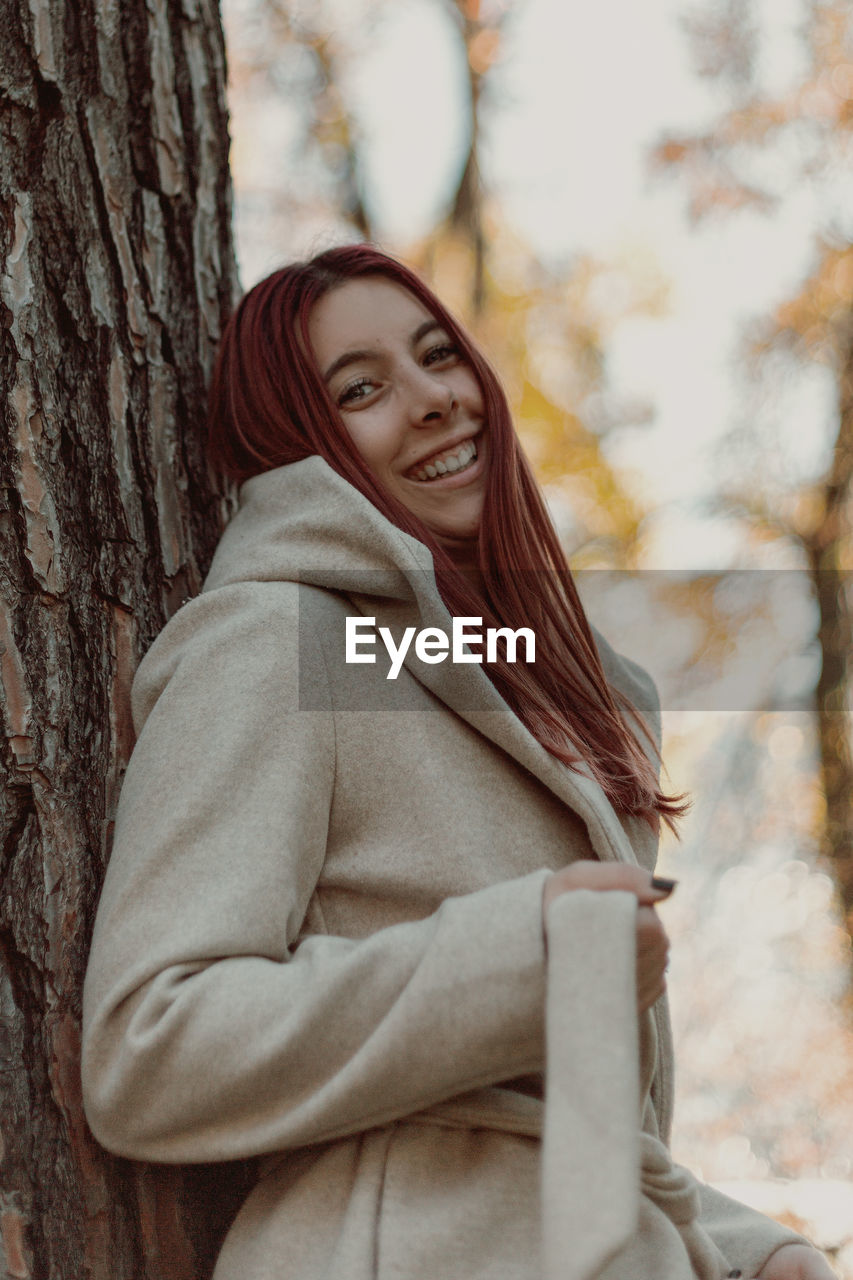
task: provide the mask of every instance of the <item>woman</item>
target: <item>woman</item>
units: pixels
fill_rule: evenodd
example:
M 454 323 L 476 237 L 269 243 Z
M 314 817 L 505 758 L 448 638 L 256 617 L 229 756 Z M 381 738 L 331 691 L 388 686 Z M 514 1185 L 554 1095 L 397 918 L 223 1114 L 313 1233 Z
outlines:
M 654 908 L 669 888 L 651 880 L 659 819 L 673 824 L 684 806 L 657 787 L 657 700 L 646 676 L 592 636 L 494 375 L 464 332 L 415 275 L 375 250 L 357 245 L 278 272 L 247 294 L 224 335 L 211 391 L 211 445 L 216 461 L 243 484 L 239 511 L 223 536 L 202 594 L 173 618 L 142 663 L 132 691 L 138 742 L 125 781 L 85 988 L 84 1087 L 91 1127 L 106 1147 L 137 1159 L 190 1162 L 262 1156 L 261 1176 L 228 1234 L 215 1280 L 572 1280 L 717 1280 L 732 1273 L 772 1280 L 826 1280 L 832 1272 L 803 1239 L 699 1184 L 668 1160 L 672 1068 L 663 995 L 667 940 Z M 448 654 L 452 619 L 535 633 L 535 662 L 513 661 L 509 640 L 484 664 L 474 642 Z

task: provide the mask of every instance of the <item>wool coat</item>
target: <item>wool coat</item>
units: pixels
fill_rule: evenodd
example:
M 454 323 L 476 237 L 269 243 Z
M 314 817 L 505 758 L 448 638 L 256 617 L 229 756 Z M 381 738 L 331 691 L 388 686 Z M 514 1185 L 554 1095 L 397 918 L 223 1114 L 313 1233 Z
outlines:
M 261 1156 L 261 1175 L 226 1238 L 214 1280 L 720 1280 L 733 1267 L 753 1276 L 775 1249 L 800 1237 L 699 1183 L 668 1158 L 673 1061 L 664 999 L 638 1020 L 634 996 L 635 898 L 625 893 L 564 893 L 553 906 L 545 955 L 541 896 L 548 873 L 582 857 L 654 865 L 656 839 L 647 824 L 616 814 L 587 772 L 569 770 L 547 753 L 508 708 L 476 662 L 423 662 L 412 647 L 395 681 L 381 643 L 372 662 L 345 662 L 346 619 L 372 618 L 399 639 L 404 627 L 452 629 L 425 546 L 395 528 L 319 457 L 248 480 L 200 596 L 177 612 L 141 663 L 132 691 L 137 742 L 124 783 L 84 992 L 83 1087 L 90 1126 L 105 1147 L 131 1158 L 179 1163 Z M 608 679 L 629 697 L 656 734 L 659 706 L 649 677 L 598 639 Z

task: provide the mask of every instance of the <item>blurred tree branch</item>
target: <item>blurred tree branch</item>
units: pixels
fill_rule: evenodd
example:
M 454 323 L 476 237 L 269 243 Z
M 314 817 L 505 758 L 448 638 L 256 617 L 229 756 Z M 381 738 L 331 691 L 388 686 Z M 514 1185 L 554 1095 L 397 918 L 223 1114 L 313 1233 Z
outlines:
M 660 141 L 652 155 L 653 168 L 676 172 L 687 184 L 692 216 L 697 219 L 750 207 L 769 213 L 802 183 L 810 183 L 837 225 L 839 206 L 825 192 L 835 175 L 847 173 L 853 142 L 853 12 L 846 0 L 805 0 L 802 33 L 805 61 L 803 74 L 783 92 L 766 92 L 759 73 L 760 33 L 751 6 L 722 0 L 693 13 L 686 22 L 700 73 L 716 81 L 731 103 L 708 130 L 696 135 L 673 134 Z M 823 664 L 815 693 L 822 781 L 826 804 L 821 846 L 836 879 L 848 929 L 853 937 L 853 765 L 850 718 L 850 607 L 843 569 L 849 568 L 853 557 L 851 507 L 853 464 L 853 249 L 849 228 L 837 227 L 816 241 L 816 268 L 794 296 L 781 304 L 748 351 L 756 366 L 771 354 L 787 353 L 792 360 L 822 363 L 831 369 L 836 387 L 837 431 L 829 467 L 816 483 L 775 501 L 796 515 L 775 509 L 769 496 L 726 494 L 727 501 L 765 534 L 787 538 L 802 548 L 819 610 L 818 636 Z M 778 160 L 775 173 L 765 165 L 761 181 L 762 162 L 770 153 Z
M 469 112 L 467 154 L 452 201 L 447 223 L 448 230 L 460 232 L 471 247 L 473 262 L 471 299 L 474 315 L 480 314 L 485 304 L 486 274 L 486 238 L 484 228 L 484 189 L 479 160 L 483 128 L 482 106 L 487 77 L 500 58 L 502 30 L 510 8 L 509 0 L 444 0 L 454 18 L 462 45 L 467 76 Z
M 230 63 L 232 84 L 262 78 L 277 96 L 299 105 L 298 117 L 303 135 L 301 145 L 302 160 L 308 170 L 312 160 L 319 165 L 329 189 L 328 201 L 361 239 L 372 240 L 374 231 L 367 201 L 361 154 L 362 141 L 359 126 L 345 90 L 346 74 L 358 51 L 351 44 L 350 33 L 337 24 L 326 0 L 315 0 L 310 6 L 289 0 L 253 0 L 247 5 L 240 31 L 253 28 L 254 38 L 240 41 L 239 53 L 232 42 Z M 365 0 L 363 20 L 371 30 L 387 7 L 387 0 Z M 304 180 L 294 186 L 311 187 Z

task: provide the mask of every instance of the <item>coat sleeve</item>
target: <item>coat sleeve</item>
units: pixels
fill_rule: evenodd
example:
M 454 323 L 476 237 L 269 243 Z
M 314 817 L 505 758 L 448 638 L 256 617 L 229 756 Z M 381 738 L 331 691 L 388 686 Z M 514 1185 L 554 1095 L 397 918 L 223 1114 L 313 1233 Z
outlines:
M 387 927 L 364 939 L 299 934 L 324 862 L 335 771 L 334 717 L 313 691 L 300 710 L 297 586 L 285 583 L 247 583 L 216 589 L 183 608 L 145 657 L 133 687 L 138 737 L 122 790 L 112 852 L 98 913 L 84 991 L 83 1083 L 86 1117 L 103 1146 L 131 1158 L 161 1161 L 203 1161 L 235 1158 L 334 1138 L 390 1121 L 466 1090 L 543 1067 L 544 952 L 540 909 L 545 870 L 446 901 L 428 918 Z M 303 637 L 302 652 L 321 653 Z

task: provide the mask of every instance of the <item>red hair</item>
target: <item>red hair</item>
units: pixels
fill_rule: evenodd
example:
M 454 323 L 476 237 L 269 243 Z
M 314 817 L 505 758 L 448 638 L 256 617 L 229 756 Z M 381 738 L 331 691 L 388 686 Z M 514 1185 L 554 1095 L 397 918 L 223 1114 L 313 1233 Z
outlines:
M 226 327 L 213 370 L 209 406 L 209 440 L 212 462 L 238 483 L 260 472 L 318 454 L 396 526 L 425 544 L 433 555 L 439 589 L 451 616 L 483 616 L 485 626 L 532 627 L 536 635 L 536 664 L 509 664 L 503 656 L 482 669 L 540 744 L 570 768 L 584 761 L 616 809 L 655 824 L 660 816 L 670 825 L 687 809 L 682 797 L 667 797 L 659 790 L 656 772 L 631 723 L 653 743 L 645 723 L 626 697 L 609 685 L 564 553 L 514 429 L 506 396 L 494 371 L 464 330 L 425 284 L 407 267 L 370 246 L 360 244 L 333 249 L 277 271 L 247 292 Z M 378 274 L 404 287 L 440 322 L 474 372 L 481 389 L 490 439 L 490 464 L 478 542 L 485 594 L 455 566 L 427 528 L 381 487 L 361 461 L 311 352 L 307 323 L 313 306 L 324 294 L 354 278 Z

